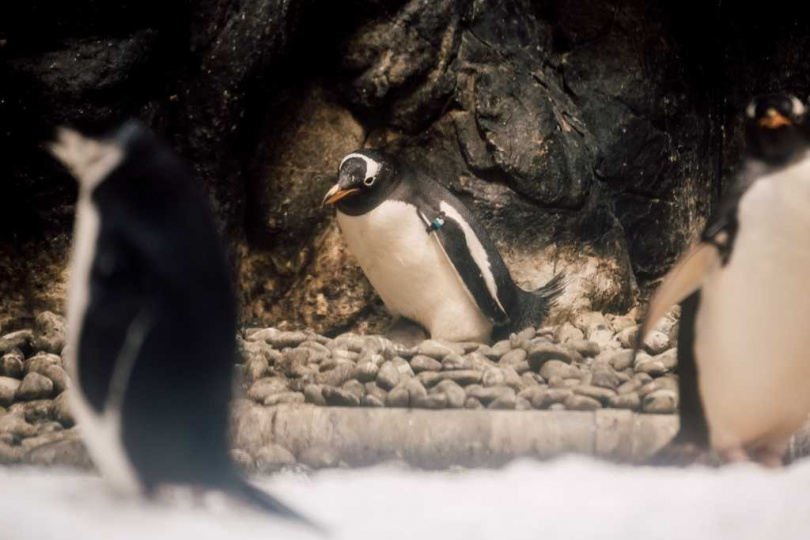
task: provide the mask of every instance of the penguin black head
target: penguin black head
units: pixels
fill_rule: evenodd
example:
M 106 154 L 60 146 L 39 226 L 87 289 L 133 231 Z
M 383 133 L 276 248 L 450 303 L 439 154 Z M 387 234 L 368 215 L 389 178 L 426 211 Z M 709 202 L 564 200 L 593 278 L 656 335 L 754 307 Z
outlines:
M 786 93 L 776 93 L 757 97 L 750 102 L 746 109 L 745 120 L 748 153 L 755 158 L 773 164 L 778 164 L 787 161 L 806 146 L 808 133 L 807 110 L 803 103 L 794 96 Z
M 395 159 L 390 155 L 382 151 L 374 149 L 361 149 L 347 155 L 341 162 L 338 173 L 338 182 L 328 191 L 323 200 L 323 205 L 336 204 L 342 212 L 352 215 L 359 215 L 371 210 L 384 201 L 397 185 L 397 169 Z

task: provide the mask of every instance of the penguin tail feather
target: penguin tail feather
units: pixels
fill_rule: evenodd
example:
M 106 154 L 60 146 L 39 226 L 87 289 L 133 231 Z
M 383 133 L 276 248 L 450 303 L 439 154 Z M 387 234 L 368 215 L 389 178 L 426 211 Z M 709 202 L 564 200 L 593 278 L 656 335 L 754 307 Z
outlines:
M 558 298 L 564 291 L 568 283 L 568 281 L 564 271 L 555 275 L 544 285 L 532 292 L 534 295 L 545 302 L 548 307 L 553 306 Z
M 238 473 L 234 473 L 234 477 L 228 482 L 228 486 L 226 490 L 229 494 L 258 510 L 283 518 L 304 526 L 324 536 L 329 536 L 325 528 L 286 505 L 276 498 L 251 484 Z

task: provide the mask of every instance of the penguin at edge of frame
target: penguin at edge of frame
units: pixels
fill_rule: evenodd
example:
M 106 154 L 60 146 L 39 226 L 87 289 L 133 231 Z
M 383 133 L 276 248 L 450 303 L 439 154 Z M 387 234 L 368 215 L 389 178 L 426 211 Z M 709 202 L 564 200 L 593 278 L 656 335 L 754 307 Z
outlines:
M 347 155 L 340 163 L 337 182 L 324 197 L 323 205 L 336 205 L 338 223 L 349 248 L 392 316 L 405 318 L 417 322 L 429 332 L 431 338 L 456 342 L 471 341 L 486 343 L 493 337 L 501 339 L 530 326 L 539 326 L 565 287 L 565 277 L 561 272 L 536 291 L 525 291 L 516 285 L 497 249 L 482 225 L 462 202 L 443 186 L 393 155 L 377 149 L 361 149 Z
M 794 249 L 810 236 L 810 187 L 809 130 L 806 106 L 790 94 L 769 94 L 753 99 L 745 110 L 746 159 L 736 182 L 723 197 L 696 245 L 679 260 L 654 294 L 637 338 L 636 352 L 652 326 L 678 302 L 682 307 L 678 339 L 678 360 L 681 426 L 675 438 L 653 458 L 653 464 L 685 464 L 698 458 L 702 460 L 710 449 L 727 462 L 754 460 L 768 466 L 780 466 L 791 435 L 804 423 L 810 410 L 810 394 L 805 386 L 810 379 L 810 362 L 801 363 L 810 340 L 806 330 L 810 321 L 810 309 L 800 301 L 807 298 L 810 252 Z
M 131 120 L 104 137 L 92 138 L 62 127 L 48 149 L 77 179 L 79 187 L 70 274 L 67 366 L 74 382 L 70 403 L 90 455 L 104 476 L 120 491 L 153 496 L 160 486 L 175 484 L 222 491 L 257 508 L 319 530 L 318 526 L 246 481 L 231 462 L 228 449 L 228 411 L 235 354 L 236 314 L 229 267 L 204 190 L 177 156 L 144 125 Z

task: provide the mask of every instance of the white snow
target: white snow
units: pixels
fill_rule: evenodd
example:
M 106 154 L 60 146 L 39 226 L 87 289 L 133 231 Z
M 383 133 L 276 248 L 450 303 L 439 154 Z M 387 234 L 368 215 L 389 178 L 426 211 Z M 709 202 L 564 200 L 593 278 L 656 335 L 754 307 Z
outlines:
M 810 460 L 777 472 L 752 465 L 738 465 L 717 470 L 699 467 L 685 470 L 622 467 L 577 457 L 543 463 L 519 461 L 504 469 L 454 472 L 417 472 L 388 467 L 359 470 L 329 470 L 310 476 L 284 475 L 258 480 L 259 485 L 311 516 L 331 531 L 329 539 L 363 539 L 375 537 L 390 539 L 586 539 L 719 539 L 808 538 L 810 519 L 807 504 L 810 493 Z M 73 471 L 24 468 L 0 469 L 0 536 L 3 540 L 76 539 L 89 540 L 278 539 L 319 538 L 307 531 L 210 495 L 195 503 L 189 494 L 170 493 L 162 502 L 149 503 L 116 496 L 99 477 Z

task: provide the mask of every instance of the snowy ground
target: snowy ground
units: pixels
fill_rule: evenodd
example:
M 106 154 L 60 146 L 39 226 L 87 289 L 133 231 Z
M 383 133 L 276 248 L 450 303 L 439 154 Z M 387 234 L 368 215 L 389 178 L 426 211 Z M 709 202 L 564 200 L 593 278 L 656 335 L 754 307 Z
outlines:
M 322 471 L 310 477 L 288 475 L 260 480 L 259 484 L 320 522 L 331 531 L 330 538 L 358 540 L 380 535 L 386 539 L 549 539 L 570 538 L 591 540 L 608 539 L 806 539 L 810 533 L 810 460 L 781 471 L 768 471 L 749 464 L 717 470 L 698 468 L 686 470 L 619 467 L 582 458 L 568 458 L 549 463 L 519 462 L 499 471 L 417 472 L 393 468 Z M 76 539 L 135 540 L 318 538 L 304 530 L 210 497 L 197 504 L 175 493 L 167 503 L 145 503 L 121 498 L 110 492 L 100 478 L 72 471 L 0 468 L 0 537 L 4 540 Z

